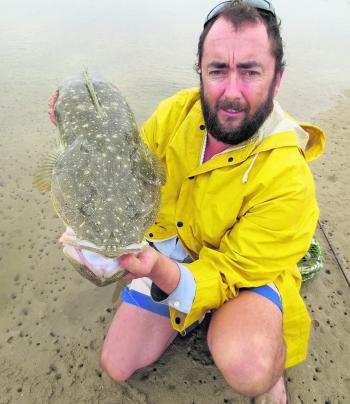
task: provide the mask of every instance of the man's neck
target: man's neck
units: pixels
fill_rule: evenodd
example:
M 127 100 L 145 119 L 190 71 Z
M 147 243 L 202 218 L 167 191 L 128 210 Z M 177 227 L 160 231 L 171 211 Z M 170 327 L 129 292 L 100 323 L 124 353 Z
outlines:
M 222 152 L 223 151 L 232 146 L 228 144 L 226 144 L 216 139 L 210 134 L 208 132 L 207 139 L 206 148 L 204 156 L 204 162 L 208 161 L 211 158 L 215 155 Z

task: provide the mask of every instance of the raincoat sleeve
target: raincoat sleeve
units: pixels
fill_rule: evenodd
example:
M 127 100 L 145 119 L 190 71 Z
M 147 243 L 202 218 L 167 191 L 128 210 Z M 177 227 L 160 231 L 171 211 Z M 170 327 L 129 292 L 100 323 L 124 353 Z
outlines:
M 185 265 L 192 271 L 196 284 L 196 292 L 191 311 L 187 314 L 174 309 L 170 310 L 173 327 L 178 331 L 182 331 L 199 319 L 209 310 L 218 308 L 230 299 L 238 295 L 240 288 L 249 287 L 257 287 L 274 281 L 282 274 L 289 271 L 296 279 L 296 284 L 301 284 L 300 275 L 296 268 L 296 264 L 305 254 L 310 244 L 316 225 L 319 212 L 315 197 L 313 178 L 305 162 L 300 163 L 300 153 L 298 157 L 293 159 L 293 155 L 282 155 L 280 159 L 282 168 L 272 176 L 269 172 L 270 166 L 262 167 L 259 173 L 260 179 L 256 179 L 257 186 L 253 187 L 244 204 L 244 210 L 224 236 L 221 241 L 218 249 L 203 247 L 200 251 L 198 260 Z M 278 166 L 275 161 L 274 167 Z
M 164 304 L 177 309 L 182 312 L 187 313 L 190 311 L 195 294 L 196 286 L 192 273 L 188 268 L 180 263 L 189 257 L 178 238 L 176 236 L 169 239 L 152 243 L 157 250 L 164 255 L 175 261 L 179 268 L 180 272 L 180 280 L 175 290 L 169 295 L 163 292 L 156 284 L 152 283 L 151 290 L 151 297 L 155 302 Z
M 196 289 L 196 284 L 193 276 L 191 271 L 180 263 L 177 263 L 180 271 L 180 279 L 178 284 L 176 288 L 172 293 L 168 295 L 161 290 L 158 286 L 152 283 L 151 290 L 151 297 L 155 302 L 164 304 L 177 310 L 183 313 L 189 313 L 191 309 Z
M 161 159 L 165 156 L 166 148 L 172 137 L 188 114 L 189 111 L 198 99 L 199 95 L 198 90 L 194 89 L 185 89 L 173 96 L 161 101 L 153 115 L 144 123 L 140 131 L 140 135 L 145 144 Z M 197 96 L 193 98 L 193 94 L 197 94 Z

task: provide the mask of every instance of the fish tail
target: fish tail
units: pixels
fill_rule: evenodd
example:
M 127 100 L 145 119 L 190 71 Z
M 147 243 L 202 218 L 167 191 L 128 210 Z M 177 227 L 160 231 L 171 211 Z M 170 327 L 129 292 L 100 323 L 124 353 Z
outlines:
M 105 117 L 106 115 L 102 108 L 96 92 L 94 88 L 93 83 L 88 74 L 88 69 L 84 66 L 83 73 L 88 91 L 94 106 L 96 110 L 101 117 Z

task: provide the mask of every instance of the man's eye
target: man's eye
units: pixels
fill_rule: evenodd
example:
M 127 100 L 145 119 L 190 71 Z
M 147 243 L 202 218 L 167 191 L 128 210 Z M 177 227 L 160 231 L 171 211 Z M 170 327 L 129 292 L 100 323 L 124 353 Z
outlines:
M 247 70 L 243 72 L 244 75 L 248 77 L 253 77 L 258 76 L 261 74 L 257 71 L 251 70 Z
M 209 71 L 209 75 L 212 76 L 218 76 L 223 75 L 223 71 L 221 70 L 211 70 L 213 71 Z

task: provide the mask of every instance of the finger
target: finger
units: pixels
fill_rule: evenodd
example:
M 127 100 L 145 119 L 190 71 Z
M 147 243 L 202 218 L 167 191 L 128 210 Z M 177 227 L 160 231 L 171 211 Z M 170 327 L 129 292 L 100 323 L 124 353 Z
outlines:
M 124 254 L 118 258 L 119 260 L 120 266 L 132 272 L 135 271 L 139 270 L 140 265 L 140 261 L 134 254 L 130 253 L 126 254 Z
M 136 255 L 140 261 L 147 262 L 155 260 L 158 253 L 157 252 L 154 248 L 148 247 Z
M 119 264 L 124 268 L 130 272 L 132 274 L 137 276 L 138 277 L 149 276 L 149 273 L 150 275 L 152 269 L 152 265 L 151 261 L 147 260 L 140 260 L 139 257 L 133 254 L 127 254 L 118 258 L 119 260 Z
M 54 108 L 57 101 L 59 95 L 59 91 L 57 89 L 50 97 L 48 102 L 48 106 L 51 110 L 52 109 Z
M 56 90 L 56 92 L 49 98 L 48 105 L 48 111 L 50 119 L 53 124 L 57 125 L 57 121 L 55 111 L 55 107 L 59 94 L 58 90 Z

